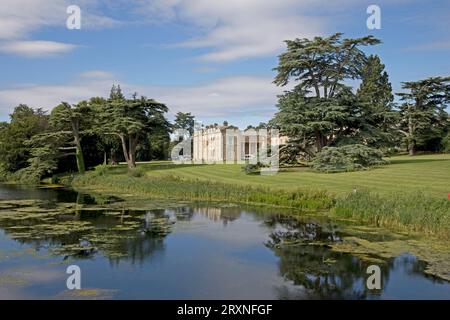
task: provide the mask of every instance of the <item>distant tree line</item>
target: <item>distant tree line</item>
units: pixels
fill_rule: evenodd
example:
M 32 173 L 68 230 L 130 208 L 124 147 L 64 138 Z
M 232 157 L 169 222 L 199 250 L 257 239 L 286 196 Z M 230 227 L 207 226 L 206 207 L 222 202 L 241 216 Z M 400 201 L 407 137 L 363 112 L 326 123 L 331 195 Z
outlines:
M 287 50 L 279 56 L 274 83 L 283 87 L 290 83 L 295 85 L 278 97 L 278 111 L 268 124 L 260 123 L 256 129 L 275 127 L 290 140 L 280 150 L 281 161 L 295 163 L 302 159 L 314 160 L 313 166 L 328 171 L 353 170 L 369 164 L 384 163 L 380 156 L 404 150 L 413 156 L 419 151 L 450 152 L 450 120 L 447 111 L 450 101 L 450 77 L 432 77 L 422 80 L 401 83 L 403 91 L 394 95 L 385 66 L 377 55 L 367 56 L 361 48 L 380 44 L 379 40 L 371 36 L 346 40 L 340 32 L 328 37 L 316 37 L 312 39 L 296 39 L 286 41 Z M 168 159 L 170 150 L 177 141 L 171 143 L 170 136 L 174 129 L 182 129 L 192 135 L 194 128 L 194 117 L 189 113 L 177 112 L 174 123 L 167 121 L 168 106 L 149 98 L 135 94 L 126 99 L 119 86 L 113 85 L 108 98 L 95 97 L 73 104 L 62 102 L 48 114 L 41 108 L 35 109 L 23 104 L 16 107 L 10 117 L 10 121 L 0 123 L 0 179 L 36 182 L 55 173 L 77 171 L 83 174 L 86 169 L 103 163 L 114 165 L 123 160 L 131 170 L 140 161 Z M 359 83 L 358 88 L 352 84 Z
M 62 172 L 75 172 L 84 173 L 87 168 L 100 164 L 109 164 L 114 165 L 121 161 L 125 161 L 130 169 L 136 167 L 136 161 L 160 160 L 169 158 L 170 136 L 173 129 L 182 127 L 192 133 L 193 128 L 193 116 L 189 113 L 177 113 L 174 123 L 169 123 L 166 117 L 168 110 L 166 105 L 149 98 L 135 94 L 129 99 L 125 98 L 120 87 L 113 85 L 108 98 L 94 97 L 73 105 L 64 102 L 53 108 L 49 114 L 42 109 L 35 109 L 23 104 L 16 107 L 10 117 L 10 122 L 0 123 L 0 178 L 25 182 L 37 182 L 43 177 Z

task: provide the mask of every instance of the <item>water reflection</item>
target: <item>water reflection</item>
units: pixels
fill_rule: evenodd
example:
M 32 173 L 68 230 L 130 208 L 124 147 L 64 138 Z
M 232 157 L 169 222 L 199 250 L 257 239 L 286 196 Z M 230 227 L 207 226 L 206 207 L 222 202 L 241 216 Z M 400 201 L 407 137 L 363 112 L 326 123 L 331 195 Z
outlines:
M 157 273 L 149 271 L 140 273 L 138 278 L 164 281 L 151 292 L 157 297 L 162 287 L 170 293 L 172 298 L 193 298 L 197 292 L 211 292 L 221 298 L 240 298 L 239 294 L 247 298 L 308 299 L 370 299 L 388 297 L 391 292 L 388 284 L 404 279 L 420 281 L 421 285 L 432 286 L 434 280 L 425 278 L 424 273 L 425 264 L 408 255 L 392 259 L 367 256 L 365 260 L 353 255 L 332 250 L 331 244 L 342 241 L 343 236 L 338 225 L 330 219 L 313 217 L 296 218 L 265 208 L 250 208 L 234 206 L 219 206 L 191 205 L 172 206 L 143 203 L 124 203 L 113 197 L 94 197 L 63 190 L 33 191 L 30 198 L 14 196 L 7 198 L 8 193 L 0 189 L 0 194 L 6 198 L 0 201 L 0 227 L 8 238 L 18 243 L 31 246 L 38 251 L 47 251 L 60 260 L 73 259 L 84 261 L 99 257 L 106 258 L 111 266 L 118 268 L 122 265 L 141 266 L 144 270 L 155 267 L 154 260 L 164 266 Z M 367 266 L 374 263 L 381 267 L 383 289 L 378 292 L 366 288 Z M 238 296 L 221 296 L 221 290 L 233 284 L 242 283 L 251 279 L 246 288 L 231 291 Z M 188 272 L 191 277 L 173 282 L 171 276 Z M 133 284 L 125 283 L 124 288 L 135 290 L 140 284 Z M 393 292 L 401 297 L 407 296 L 403 291 L 397 292 L 400 285 Z M 196 227 L 186 230 L 181 227 L 187 225 Z M 186 296 L 178 296 L 178 292 L 185 292 Z M 221 287 L 217 285 L 223 277 Z M 166 288 L 172 282 L 173 288 Z M 123 278 L 132 281 L 123 274 Z
M 334 242 L 341 241 L 341 234 L 337 225 L 330 221 L 319 223 L 313 219 L 304 220 L 285 217 L 284 219 L 269 220 L 267 223 L 275 230 L 269 234 L 270 239 L 266 244 L 279 258 L 279 269 L 282 276 L 293 283 L 295 287 L 283 285 L 276 287 L 277 294 L 279 299 L 378 299 L 389 295 L 386 290 L 394 271 L 396 278 L 405 280 L 401 292 L 410 294 L 409 289 L 416 290 L 414 280 L 425 279 L 432 283 L 444 283 L 438 279 L 431 277 L 425 278 L 424 273 L 427 264 L 408 254 L 404 254 L 398 257 L 386 259 L 365 254 L 365 260 L 347 253 L 333 251 L 330 245 Z M 368 266 L 375 264 L 381 268 L 381 290 L 369 290 L 366 285 L 368 276 L 367 271 Z M 450 299 L 450 291 L 442 296 Z M 390 298 L 401 298 L 401 296 L 390 296 Z
M 69 257 L 82 258 L 90 258 L 99 252 L 115 261 L 125 258 L 135 261 L 142 261 L 164 247 L 162 239 L 170 232 L 170 225 L 169 218 L 165 214 L 165 210 L 127 210 L 114 206 L 104 207 L 112 201 L 102 201 L 101 205 L 95 205 L 91 206 L 92 198 L 86 197 L 77 197 L 77 202 L 73 203 L 49 201 L 45 200 L 4 200 L 0 202 L 2 210 L 0 216 L 0 226 L 9 237 L 21 243 L 31 244 L 36 250 L 47 249 L 65 259 Z

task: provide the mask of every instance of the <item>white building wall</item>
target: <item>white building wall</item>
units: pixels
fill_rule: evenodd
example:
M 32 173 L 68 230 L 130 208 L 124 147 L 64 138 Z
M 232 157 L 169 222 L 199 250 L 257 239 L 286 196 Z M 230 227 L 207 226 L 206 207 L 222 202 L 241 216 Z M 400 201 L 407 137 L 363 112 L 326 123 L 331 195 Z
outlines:
M 195 131 L 193 137 L 193 161 L 196 163 L 226 163 L 241 163 L 245 160 L 253 159 L 257 160 L 258 152 L 265 151 L 270 144 L 275 145 L 283 144 L 287 142 L 287 137 L 272 137 L 272 131 L 265 129 L 256 130 L 252 129 L 243 132 L 235 127 L 217 126 L 208 126 L 210 127 Z

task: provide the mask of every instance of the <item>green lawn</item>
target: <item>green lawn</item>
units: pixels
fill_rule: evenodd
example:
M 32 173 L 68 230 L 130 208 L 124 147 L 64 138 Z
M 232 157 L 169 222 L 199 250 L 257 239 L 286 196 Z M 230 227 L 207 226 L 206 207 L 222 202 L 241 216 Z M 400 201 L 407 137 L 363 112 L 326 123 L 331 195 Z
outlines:
M 446 199 L 450 190 L 450 155 L 421 155 L 416 157 L 401 156 L 390 159 L 391 164 L 366 171 L 330 174 L 318 173 L 306 168 L 289 169 L 272 176 L 246 175 L 242 169 L 242 165 L 176 165 L 168 161 L 157 161 L 138 164 L 138 169 L 129 171 L 125 165 L 109 168 L 100 167 L 83 175 L 67 176 L 67 184 L 84 191 L 142 198 L 146 199 L 157 198 L 188 201 L 209 201 L 241 203 L 293 208 L 302 211 L 320 210 L 329 212 L 341 218 L 357 218 L 378 226 L 386 226 L 390 228 L 443 236 L 450 240 L 450 201 Z M 355 187 L 359 192 L 352 192 Z
M 241 184 L 262 185 L 286 189 L 300 188 L 305 187 L 323 189 L 338 193 L 347 193 L 356 188 L 365 188 L 380 194 L 388 194 L 400 192 L 420 192 L 436 198 L 446 198 L 450 190 L 450 154 L 443 155 L 420 155 L 412 157 L 408 156 L 399 156 L 390 158 L 391 164 L 387 166 L 381 167 L 366 171 L 329 174 L 315 172 L 307 168 L 300 168 L 284 170 L 273 176 L 246 175 L 242 169 L 242 165 L 227 165 L 223 164 L 205 165 L 173 165 L 169 162 L 156 162 L 137 164 L 145 168 L 149 177 L 155 176 L 174 175 L 191 179 L 202 179 L 233 184 Z

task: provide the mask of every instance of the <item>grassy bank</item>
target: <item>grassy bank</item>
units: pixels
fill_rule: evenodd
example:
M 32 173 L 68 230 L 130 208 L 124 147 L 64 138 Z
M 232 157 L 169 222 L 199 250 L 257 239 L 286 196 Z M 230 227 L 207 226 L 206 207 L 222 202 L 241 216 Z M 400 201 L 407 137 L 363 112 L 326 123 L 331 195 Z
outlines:
M 275 189 L 259 186 L 232 185 L 208 181 L 184 179 L 173 175 L 168 175 L 164 177 L 134 177 L 126 174 L 110 173 L 99 175 L 94 172 L 90 172 L 84 175 L 75 177 L 71 183 L 73 187 L 102 193 L 102 192 L 126 196 L 134 196 L 152 198 L 161 198 L 177 200 L 208 201 L 219 201 L 236 203 L 272 205 L 271 206 L 295 208 L 301 210 L 328 210 L 334 206 L 334 197 L 325 191 L 308 189 L 304 190 L 291 190 Z
M 338 197 L 332 211 L 337 217 L 359 219 L 370 223 L 379 226 L 387 227 L 396 230 L 411 231 L 433 235 L 438 235 L 450 240 L 450 200 L 442 199 L 437 199 L 418 193 L 396 193 L 389 195 L 382 195 L 365 190 Z
M 89 172 L 82 176 L 76 176 L 71 183 L 74 187 L 96 192 L 152 198 L 166 198 L 180 200 L 219 201 L 295 208 L 301 210 L 328 210 L 334 215 L 342 218 L 361 219 L 373 224 L 390 228 L 432 234 L 450 238 L 450 201 L 446 198 L 450 188 L 450 155 L 430 155 L 414 157 L 398 157 L 391 159 L 392 165 L 368 171 L 333 174 L 316 173 L 306 168 L 284 171 L 274 176 L 261 176 L 245 175 L 239 165 L 174 165 L 168 162 L 155 162 L 139 164 L 139 174 L 129 174 L 124 165 L 99 171 Z
M 170 174 L 189 179 L 195 179 L 220 182 L 236 185 L 247 185 L 273 187 L 280 187 L 284 189 L 310 188 L 324 190 L 339 194 L 347 194 L 355 188 L 364 189 L 384 195 L 389 195 L 393 193 L 422 193 L 432 198 L 446 199 L 450 189 L 450 154 L 440 154 L 436 155 L 401 156 L 388 158 L 390 165 L 378 167 L 371 170 L 352 172 L 329 174 L 315 172 L 308 168 L 295 168 L 284 170 L 276 175 L 270 176 L 246 175 L 240 165 L 201 165 L 193 166 L 171 165 L 166 162 L 143 163 L 139 165 L 145 170 L 150 177 L 163 177 Z

